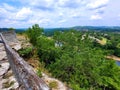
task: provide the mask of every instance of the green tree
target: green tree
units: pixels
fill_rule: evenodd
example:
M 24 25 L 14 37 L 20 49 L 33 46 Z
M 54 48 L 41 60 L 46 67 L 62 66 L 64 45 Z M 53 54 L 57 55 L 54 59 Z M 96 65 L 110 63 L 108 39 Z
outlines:
M 30 42 L 34 45 L 36 45 L 37 38 L 42 35 L 43 35 L 43 30 L 44 32 L 43 28 L 40 28 L 38 24 L 33 25 L 32 27 L 28 28 L 27 32 L 26 30 L 27 35 L 30 40 Z
M 82 35 L 78 32 L 69 31 L 67 32 L 63 32 L 55 35 L 55 39 L 58 40 L 63 43 L 62 47 L 60 47 L 62 53 L 60 58 L 56 58 L 58 59 L 53 63 L 49 65 L 49 69 L 52 74 L 56 77 L 68 83 L 73 89 L 90 90 L 88 89 L 97 90 L 104 90 L 102 89 L 109 90 L 119 90 L 119 86 L 120 82 L 119 80 L 120 76 L 119 77 L 120 70 L 119 72 L 120 68 L 117 66 L 116 66 L 114 61 L 112 61 L 106 60 L 104 56 L 105 50 L 101 49 L 101 47 L 99 48 L 93 47 L 93 40 L 89 39 L 89 33 L 85 33 Z M 84 34 L 84 38 L 82 41 L 81 38 Z M 117 71 L 114 71 L 115 70 Z
M 36 31 L 36 27 L 40 28 L 39 27 L 38 25 L 34 25 L 33 27 L 28 30 L 28 37 L 29 35 L 31 41 L 36 47 L 38 51 L 38 54 L 41 59 L 40 60 L 45 63 L 46 68 L 57 78 L 67 83 L 72 89 L 79 90 L 120 90 L 120 67 L 118 67 L 115 63 L 115 61 L 105 59 L 105 53 L 107 53 L 107 54 L 112 51 L 113 54 L 113 48 L 117 49 L 116 45 L 118 45 L 119 39 L 118 40 L 119 35 L 113 35 L 109 41 L 110 41 L 107 45 L 103 47 L 99 45 L 96 45 L 97 42 L 94 42 L 94 40 L 88 37 L 91 35 L 94 35 L 94 33 L 78 31 L 73 31 L 73 30 L 61 32 L 55 32 L 53 37 L 47 37 L 41 33 L 43 33 L 42 30 L 40 34 L 36 33 L 41 29 L 37 29 Z M 95 36 L 100 38 L 102 34 L 100 33 L 95 33 Z M 58 46 L 54 46 L 57 42 Z M 113 42 L 115 46 L 111 46 Z M 120 52 L 119 50 L 116 52 Z M 109 47 L 109 51 L 108 49 Z
M 16 29 L 11 27 L 7 29 L 9 30 L 12 31 L 10 30 L 14 30 Z
M 55 48 L 55 41 L 51 38 L 49 38 L 45 36 L 40 36 L 39 38 L 38 36 L 37 42 L 37 46 L 36 44 L 38 51 L 38 53 L 42 61 L 44 61 L 46 65 L 48 65 L 53 62 L 55 62 L 55 59 L 59 56 L 58 52 L 59 54 L 59 49 L 57 48 Z

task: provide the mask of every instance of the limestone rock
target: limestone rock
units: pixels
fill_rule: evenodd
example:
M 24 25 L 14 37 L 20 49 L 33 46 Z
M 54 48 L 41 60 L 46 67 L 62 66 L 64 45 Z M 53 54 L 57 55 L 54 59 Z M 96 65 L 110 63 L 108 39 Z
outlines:
M 0 76 L 6 73 L 8 70 L 10 66 L 8 62 L 4 62 L 6 63 L 0 63 Z
M 6 57 L 6 52 L 5 51 L 1 51 L 0 54 L 0 61 L 4 58 Z
M 19 43 L 11 43 L 10 46 L 17 51 L 20 49 L 21 49 L 21 44 Z

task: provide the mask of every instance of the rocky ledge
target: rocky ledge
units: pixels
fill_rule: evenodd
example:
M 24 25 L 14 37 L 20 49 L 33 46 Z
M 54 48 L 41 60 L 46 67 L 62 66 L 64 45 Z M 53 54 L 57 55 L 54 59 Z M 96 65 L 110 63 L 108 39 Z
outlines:
M 0 43 L 0 90 L 18 90 L 19 85 L 18 84 L 14 76 L 10 67 L 10 65 L 8 61 L 5 49 L 2 43 Z M 17 50 L 21 48 L 20 45 L 20 43 L 12 43 L 14 42 L 10 43 L 10 46 L 15 49 Z M 1 41 L 1 37 L 0 39 Z

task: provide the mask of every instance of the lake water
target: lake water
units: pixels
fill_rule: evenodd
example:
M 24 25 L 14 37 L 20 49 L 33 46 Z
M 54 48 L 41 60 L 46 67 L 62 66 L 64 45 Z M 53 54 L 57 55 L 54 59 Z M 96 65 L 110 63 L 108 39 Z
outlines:
M 120 65 L 120 61 L 116 61 L 116 63 L 119 67 Z

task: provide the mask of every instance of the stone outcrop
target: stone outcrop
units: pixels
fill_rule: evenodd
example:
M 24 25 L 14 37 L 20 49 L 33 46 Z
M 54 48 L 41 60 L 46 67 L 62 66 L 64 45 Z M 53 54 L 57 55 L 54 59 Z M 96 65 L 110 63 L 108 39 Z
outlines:
M 14 76 L 10 67 L 10 65 L 7 58 L 6 54 L 5 49 L 2 43 L 0 43 L 0 90 L 16 90 L 19 86 Z M 11 44 L 13 48 L 17 46 L 18 45 L 20 44 L 18 43 L 17 43 L 13 45 Z M 18 51 L 18 48 L 17 49 Z
M 2 60 L 0 67 L 1 72 L 0 75 L 1 75 L 0 78 L 1 79 L 0 86 L 0 90 L 26 90 L 24 89 L 29 90 L 49 90 L 49 88 L 43 80 L 37 76 L 37 75 L 29 64 L 25 61 L 24 60 L 24 59 L 20 57 L 18 53 L 16 51 L 22 46 L 17 46 L 21 44 L 17 41 L 16 37 L 15 32 L 2 32 L 4 33 L 0 34 L 1 41 L 0 42 L 4 42 L 0 45 L 2 48 L 4 44 L 5 50 L 3 47 L 1 51 L 6 51 L 6 54 L 4 53 L 1 53 L 1 55 L 4 54 L 5 57 L 3 57 L 1 57 L 1 62 Z M 6 57 L 6 55 L 7 53 L 7 56 L 8 60 L 4 61 L 4 58 Z M 13 69 L 12 70 L 14 74 L 12 75 L 11 71 L 9 70 Z M 15 81 L 14 75 L 15 75 L 16 79 Z M 19 86 L 18 84 L 19 82 Z M 11 69 L 10 68 L 11 66 Z
M 3 43 L 0 43 L 0 90 L 17 90 L 15 89 L 19 88 L 18 82 L 16 80 L 10 67 L 10 64 L 9 64 L 5 49 Z M 21 49 L 21 45 L 17 39 L 16 40 L 16 35 L 14 31 L 10 31 L 8 32 L 4 32 L 2 33 L 4 36 L 7 42 L 11 47 L 17 51 L 17 50 Z M 0 40 L 1 42 L 1 37 Z

